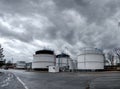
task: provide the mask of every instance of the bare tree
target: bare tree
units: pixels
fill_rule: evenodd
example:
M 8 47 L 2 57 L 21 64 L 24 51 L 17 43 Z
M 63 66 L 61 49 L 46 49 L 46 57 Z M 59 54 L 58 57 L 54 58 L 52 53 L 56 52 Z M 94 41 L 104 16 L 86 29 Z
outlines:
M 118 56 L 120 62 L 120 48 L 114 48 L 113 50 L 116 55 Z
M 4 65 L 5 61 L 3 58 L 4 58 L 3 52 L 3 48 L 1 47 L 1 43 L 0 45 L 0 67 Z
M 114 65 L 114 53 L 111 51 L 107 53 L 108 60 L 110 61 L 111 65 Z

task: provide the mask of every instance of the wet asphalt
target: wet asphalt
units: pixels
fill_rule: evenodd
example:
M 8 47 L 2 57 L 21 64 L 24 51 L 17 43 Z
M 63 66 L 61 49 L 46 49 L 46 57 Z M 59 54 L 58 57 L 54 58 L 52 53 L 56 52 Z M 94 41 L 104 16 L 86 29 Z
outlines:
M 4 71 L 3 74 L 0 74 L 0 89 L 32 89 L 120 89 L 120 72 L 79 72 L 75 73 L 69 72 L 53 73 L 43 72 L 30 72 L 22 70 L 6 70 L 8 71 Z M 24 84 L 20 84 L 22 83 L 16 78 L 18 77 Z M 6 82 L 7 80 L 6 85 L 3 84 L 5 80 Z

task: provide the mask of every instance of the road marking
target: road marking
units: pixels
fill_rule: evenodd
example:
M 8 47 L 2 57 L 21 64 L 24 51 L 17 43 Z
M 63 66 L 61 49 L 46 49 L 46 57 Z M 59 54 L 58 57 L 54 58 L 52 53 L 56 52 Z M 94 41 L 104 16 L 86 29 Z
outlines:
M 28 88 L 25 84 L 20 78 L 16 76 L 16 77 L 20 83 L 24 86 L 25 89 L 29 89 Z

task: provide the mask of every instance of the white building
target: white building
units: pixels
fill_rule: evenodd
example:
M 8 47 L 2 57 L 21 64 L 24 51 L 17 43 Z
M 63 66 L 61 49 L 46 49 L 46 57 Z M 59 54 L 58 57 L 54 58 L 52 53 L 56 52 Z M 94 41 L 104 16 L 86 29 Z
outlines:
M 16 64 L 16 68 L 19 69 L 25 69 L 26 67 L 26 62 L 24 61 L 17 61 Z

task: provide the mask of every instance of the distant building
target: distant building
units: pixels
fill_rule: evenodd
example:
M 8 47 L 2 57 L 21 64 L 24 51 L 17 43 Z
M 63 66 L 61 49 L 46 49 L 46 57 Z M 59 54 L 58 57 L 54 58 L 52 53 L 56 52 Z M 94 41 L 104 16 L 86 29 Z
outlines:
M 26 67 L 26 62 L 24 61 L 17 61 L 16 64 L 16 68 L 19 69 L 25 69 Z

